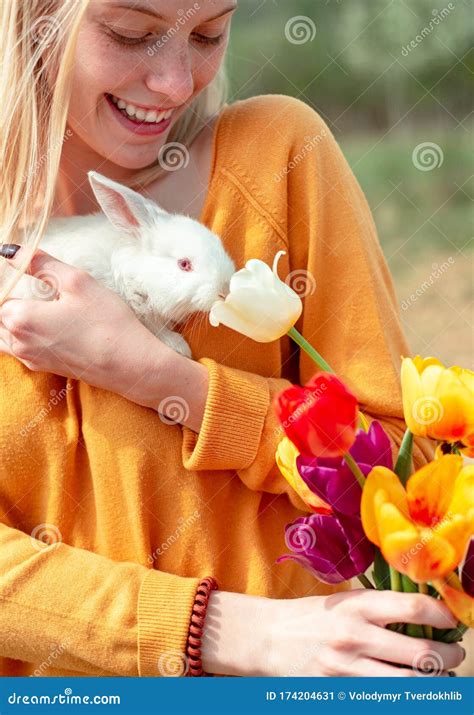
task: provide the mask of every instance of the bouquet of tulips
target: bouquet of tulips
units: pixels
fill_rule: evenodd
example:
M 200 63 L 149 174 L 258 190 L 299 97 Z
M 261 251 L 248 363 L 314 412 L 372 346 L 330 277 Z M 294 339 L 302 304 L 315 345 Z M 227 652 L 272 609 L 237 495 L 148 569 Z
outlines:
M 444 600 L 459 621 L 457 629 L 441 630 L 410 624 L 394 624 L 390 626 L 409 635 L 448 642 L 459 641 L 467 627 L 474 627 L 474 465 L 465 464 L 463 456 L 474 457 L 474 372 L 457 367 L 445 368 L 436 358 L 402 358 L 401 379 L 406 430 L 394 465 L 390 440 L 379 422 L 369 423 L 358 407 L 356 398 L 294 326 L 302 311 L 301 298 L 277 275 L 278 252 L 272 268 L 255 258 L 232 277 L 228 296 L 214 305 L 210 317 L 211 325 L 224 324 L 259 342 L 269 342 L 287 334 L 316 362 L 317 372 L 305 386 L 290 386 L 275 397 L 274 406 L 285 435 L 277 446 L 276 459 L 280 471 L 307 506 L 308 513 L 285 527 L 285 540 L 290 552 L 279 557 L 296 561 L 325 583 L 335 584 L 357 577 L 365 587 L 410 592 L 418 591 Z M 435 459 L 413 473 L 413 435 L 437 440 Z M 366 573 L 372 565 L 371 577 Z

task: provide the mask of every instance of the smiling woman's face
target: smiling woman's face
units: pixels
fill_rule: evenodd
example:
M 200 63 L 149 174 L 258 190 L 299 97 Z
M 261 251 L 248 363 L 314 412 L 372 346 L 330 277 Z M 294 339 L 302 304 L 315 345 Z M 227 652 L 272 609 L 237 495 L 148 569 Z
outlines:
M 223 60 L 228 40 L 232 11 L 236 6 L 236 0 L 91 0 L 79 33 L 68 122 L 73 132 L 97 154 L 122 167 L 136 169 L 146 167 L 156 160 L 160 148 L 166 141 L 170 128 L 185 111 L 196 96 L 213 80 Z

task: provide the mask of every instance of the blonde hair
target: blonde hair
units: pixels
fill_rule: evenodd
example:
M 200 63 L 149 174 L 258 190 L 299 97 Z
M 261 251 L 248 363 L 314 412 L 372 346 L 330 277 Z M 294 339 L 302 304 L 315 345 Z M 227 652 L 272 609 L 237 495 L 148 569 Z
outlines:
M 60 163 L 63 142 L 67 137 L 66 126 L 71 90 L 71 78 L 78 34 L 82 20 L 90 0 L 0 0 L 0 94 L 1 100 L 0 115 L 0 243 L 17 243 L 25 248 L 21 266 L 16 271 L 5 258 L 0 257 L 0 306 L 25 271 L 44 233 L 51 215 Z M 172 128 L 168 141 L 190 144 L 208 121 L 222 109 L 228 98 L 228 84 L 224 61 L 213 81 L 201 92 Z M 137 171 L 128 186 L 138 189 L 144 188 L 166 170 L 157 160 L 156 164 Z M 47 82 L 46 77 L 55 77 L 53 82 Z

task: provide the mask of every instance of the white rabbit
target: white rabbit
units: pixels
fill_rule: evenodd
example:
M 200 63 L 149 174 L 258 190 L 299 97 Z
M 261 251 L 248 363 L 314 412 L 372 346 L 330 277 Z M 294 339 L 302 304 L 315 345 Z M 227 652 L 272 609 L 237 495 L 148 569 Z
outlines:
M 234 263 L 223 248 L 220 238 L 206 227 L 187 216 L 169 213 L 131 189 L 92 171 L 87 174 L 94 193 L 103 213 L 72 217 L 51 219 L 40 245 L 42 249 L 64 262 L 87 271 L 100 283 L 119 294 L 148 329 L 176 351 L 191 358 L 190 346 L 183 337 L 168 326 L 182 321 L 197 311 L 209 312 L 213 303 L 227 294 L 230 279 L 235 270 Z M 57 292 L 38 279 L 25 274 L 13 290 L 10 297 L 51 300 Z

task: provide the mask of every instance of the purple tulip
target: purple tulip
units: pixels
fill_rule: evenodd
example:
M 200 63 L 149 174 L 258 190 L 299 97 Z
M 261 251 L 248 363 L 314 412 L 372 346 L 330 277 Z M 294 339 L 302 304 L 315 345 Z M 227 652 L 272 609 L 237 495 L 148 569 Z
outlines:
M 353 474 L 342 458 L 317 458 L 300 455 L 297 458 L 297 468 L 303 480 L 313 492 L 330 505 L 335 513 L 350 516 L 360 516 L 361 488 Z M 373 467 L 379 465 L 392 469 L 392 453 L 390 441 L 382 427 L 378 422 L 374 421 L 370 425 L 368 433 L 358 429 L 355 441 L 349 452 L 366 476 Z
M 316 458 L 300 455 L 297 458 L 297 468 L 303 480 L 313 492 L 331 506 L 333 513 L 329 515 L 315 514 L 297 519 L 285 527 L 285 541 L 292 553 L 281 556 L 277 562 L 290 559 L 299 563 L 324 583 L 340 583 L 364 572 L 374 560 L 374 548 L 367 538 L 362 527 L 360 516 L 361 487 L 343 458 Z M 377 464 L 393 469 L 391 443 L 381 425 L 374 420 L 367 433 L 358 429 L 355 441 L 349 452 L 366 476 Z
M 471 538 L 469 546 L 466 555 L 464 564 L 462 570 L 461 581 L 463 589 L 469 596 L 474 597 L 474 538 Z
M 285 540 L 288 547 L 293 553 L 284 555 L 278 558 L 277 563 L 290 559 L 299 563 L 321 581 L 329 584 L 340 583 L 364 572 L 374 560 L 374 547 L 365 536 L 360 518 L 331 515 L 312 514 L 306 517 L 301 517 L 285 527 Z

